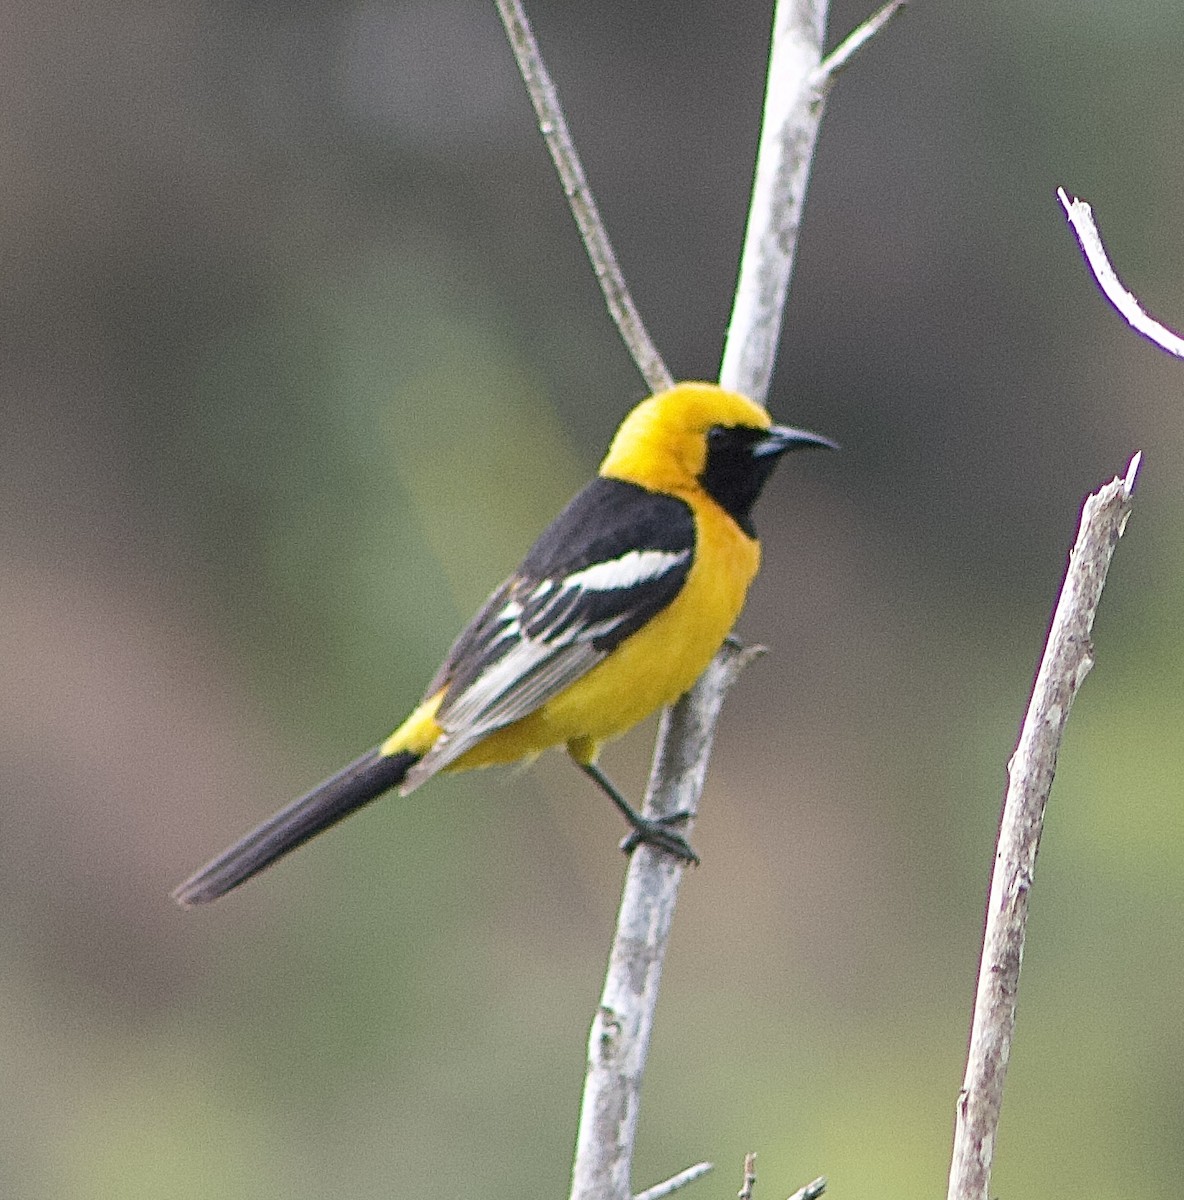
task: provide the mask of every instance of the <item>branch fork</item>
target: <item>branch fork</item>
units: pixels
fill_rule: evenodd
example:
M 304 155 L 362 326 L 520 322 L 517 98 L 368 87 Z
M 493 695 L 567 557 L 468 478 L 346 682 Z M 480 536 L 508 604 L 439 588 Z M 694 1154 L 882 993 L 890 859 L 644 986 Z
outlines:
M 744 248 L 720 372 L 720 385 L 763 403 L 776 355 L 811 161 L 826 98 L 838 72 L 903 6 L 903 0 L 891 0 L 824 60 L 822 54 L 828 0 L 777 0 L 761 136 Z M 571 1193 L 572 1200 L 627 1200 L 640 1091 L 666 946 L 683 865 L 642 845 L 630 859 L 603 995 L 592 1026 Z M 629 294 L 570 135 L 555 89 L 519 0 L 495 0 L 546 141 L 611 315 L 651 391 L 670 387 L 673 381 Z M 726 644 L 688 694 L 663 714 L 644 810 L 648 818 L 696 810 L 723 698 L 745 664 L 758 652 Z

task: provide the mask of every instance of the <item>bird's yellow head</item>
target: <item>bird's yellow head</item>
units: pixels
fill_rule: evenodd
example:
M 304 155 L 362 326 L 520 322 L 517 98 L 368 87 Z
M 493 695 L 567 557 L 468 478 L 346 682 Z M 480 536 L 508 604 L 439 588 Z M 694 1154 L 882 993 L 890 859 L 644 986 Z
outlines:
M 631 411 L 621 424 L 600 467 L 600 475 L 636 483 L 648 489 L 686 495 L 706 491 L 751 535 L 751 507 L 780 456 L 791 449 L 814 445 L 835 447 L 830 440 L 804 431 L 773 425 L 767 410 L 750 399 L 709 383 L 687 382 L 651 396 Z
M 715 427 L 767 430 L 773 422 L 765 409 L 751 400 L 709 383 L 687 382 L 653 395 L 636 406 L 621 423 L 600 468 L 600 474 L 637 482 L 652 489 L 680 490 L 697 480 L 706 467 L 708 432 Z

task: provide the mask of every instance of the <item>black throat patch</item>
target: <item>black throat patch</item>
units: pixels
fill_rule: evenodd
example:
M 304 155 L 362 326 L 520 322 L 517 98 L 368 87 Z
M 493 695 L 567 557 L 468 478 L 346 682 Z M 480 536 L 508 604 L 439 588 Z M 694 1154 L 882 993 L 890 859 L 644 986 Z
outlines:
M 752 519 L 752 509 L 763 487 L 778 461 L 779 454 L 758 455 L 753 452 L 768 437 L 764 430 L 745 426 L 731 427 L 715 426 L 708 432 L 706 466 L 698 479 L 704 488 L 736 522 L 749 537 L 756 537 Z

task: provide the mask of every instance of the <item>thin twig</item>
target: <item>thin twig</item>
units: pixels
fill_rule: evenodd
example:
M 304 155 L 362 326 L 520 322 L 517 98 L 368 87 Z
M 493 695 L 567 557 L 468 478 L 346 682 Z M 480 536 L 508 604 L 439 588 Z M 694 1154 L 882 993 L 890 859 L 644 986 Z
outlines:
M 1135 296 L 1123 285 L 1110 261 L 1103 244 L 1089 203 L 1077 198 L 1070 198 L 1062 188 L 1058 188 L 1057 193 L 1100 290 L 1134 330 L 1173 356 L 1184 358 L 1184 339 L 1148 315 Z
M 1008 765 L 1008 781 L 988 905 L 966 1074 L 958 1102 L 948 1200 L 987 1200 L 1005 1076 L 1012 1043 L 1029 900 L 1046 805 L 1053 780 L 1061 738 L 1073 699 L 1093 663 L 1091 630 L 1112 555 L 1131 510 L 1141 454 L 1134 455 L 1123 478 L 1108 483 L 1087 499 L 1016 751 Z
M 755 1169 L 756 1157 L 755 1152 L 749 1152 L 745 1155 L 744 1166 L 744 1174 L 742 1188 L 738 1194 L 738 1200 L 753 1200 L 754 1189 L 756 1182 L 756 1173 Z
M 609 310 L 632 357 L 652 393 L 673 387 L 673 379 L 651 338 L 632 299 L 574 145 L 555 88 L 520 0 L 496 0 L 497 7 L 537 116 L 539 128 L 544 137 Z
M 706 1162 L 702 1162 L 680 1172 L 671 1178 L 636 1195 L 633 1200 L 661 1200 L 710 1172 L 713 1168 L 713 1164 Z
M 825 1192 L 827 1185 L 827 1177 L 819 1177 L 801 1188 L 791 1196 L 788 1200 L 816 1200 Z
M 854 30 L 823 60 L 815 74 L 815 85 L 825 91 L 833 84 L 838 74 L 847 67 L 857 53 L 897 15 L 905 8 L 907 0 L 890 0 Z

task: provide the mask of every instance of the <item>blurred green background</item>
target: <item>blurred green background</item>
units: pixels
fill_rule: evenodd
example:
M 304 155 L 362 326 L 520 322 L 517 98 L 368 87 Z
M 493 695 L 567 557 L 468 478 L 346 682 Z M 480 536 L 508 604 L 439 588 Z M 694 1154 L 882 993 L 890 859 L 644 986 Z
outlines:
M 490 4 L 451 0 L 335 3 L 8 1 L 0 25 L 0 796 L 0 1194 L 31 1200 L 565 1195 L 585 1051 L 624 868 L 611 807 L 555 754 L 531 770 L 436 782 L 409 801 L 379 804 L 212 910 L 182 914 L 167 891 L 227 841 L 387 733 L 417 696 L 460 624 L 588 474 L 642 386 L 604 313 Z M 834 1197 L 891 1199 L 943 1195 L 1004 773 L 1084 495 L 1146 451 L 1141 492 L 1094 630 L 1098 657 L 1068 729 L 1039 868 L 993 1192 L 1014 1200 L 1179 1196 L 1184 1167 L 1184 698 L 1184 372 L 1121 325 L 1088 279 L 1053 192 L 1058 184 L 1093 201 L 1118 268 L 1155 313 L 1184 326 L 1184 9 L 1174 0 L 957 5 L 919 2 L 841 79 L 823 127 L 771 410 L 841 440 L 842 455 L 792 458 L 758 512 L 767 558 L 740 632 L 771 647 L 727 705 L 673 941 L 643 1104 L 637 1186 L 709 1157 L 720 1171 L 694 1195 L 734 1195 L 745 1150 L 758 1150 L 763 1200 L 826 1172 Z M 539 33 L 638 302 L 677 376 L 715 375 L 741 240 L 767 51 L 767 4 L 533 3 Z M 639 732 L 605 756 L 622 784 L 641 790 L 650 738 Z M 846 0 L 831 15 L 838 36 L 868 11 Z

